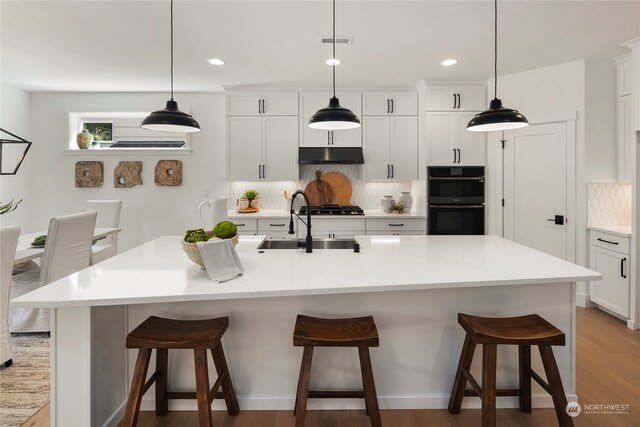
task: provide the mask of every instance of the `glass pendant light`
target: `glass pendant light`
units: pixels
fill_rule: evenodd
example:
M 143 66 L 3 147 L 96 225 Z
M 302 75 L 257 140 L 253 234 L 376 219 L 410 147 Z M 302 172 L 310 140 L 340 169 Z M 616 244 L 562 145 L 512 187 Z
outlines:
M 308 124 L 310 128 L 325 130 L 344 130 L 357 128 L 361 126 L 359 118 L 350 110 L 340 106 L 339 101 L 336 95 L 335 70 L 335 62 L 332 66 L 333 76 L 333 96 L 330 100 L 328 106 L 317 111 L 311 118 Z M 333 0 L 333 54 L 332 58 L 336 58 L 335 51 L 336 40 L 335 29 L 335 0 Z
M 177 102 L 173 98 L 174 91 L 173 86 L 173 0 L 170 3 L 171 18 L 170 22 L 171 34 L 171 43 L 170 47 L 171 55 L 171 66 L 170 70 L 171 80 L 171 95 L 170 100 L 168 100 L 164 109 L 153 112 L 142 121 L 140 127 L 148 130 L 172 132 L 197 132 L 201 131 L 199 124 L 191 115 L 179 110 Z
M 492 131 L 500 131 L 520 128 L 528 126 L 529 124 L 525 116 L 518 112 L 517 110 L 503 107 L 501 100 L 497 98 L 497 83 L 498 79 L 497 66 L 497 53 L 498 49 L 497 40 L 497 0 L 494 0 L 494 78 L 494 98 L 490 103 L 489 109 L 475 115 L 468 124 L 466 130 L 471 131 L 487 132 Z

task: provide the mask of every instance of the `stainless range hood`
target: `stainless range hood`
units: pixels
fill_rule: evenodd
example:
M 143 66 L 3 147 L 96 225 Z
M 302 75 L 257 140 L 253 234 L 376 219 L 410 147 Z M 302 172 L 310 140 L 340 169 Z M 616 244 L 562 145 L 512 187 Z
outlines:
M 299 149 L 298 164 L 364 164 L 363 151 L 361 147 L 301 147 Z

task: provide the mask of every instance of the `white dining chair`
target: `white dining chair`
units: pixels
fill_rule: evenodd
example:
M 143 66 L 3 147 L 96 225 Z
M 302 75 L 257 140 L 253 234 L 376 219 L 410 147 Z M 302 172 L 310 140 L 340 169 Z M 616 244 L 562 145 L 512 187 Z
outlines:
M 97 211 L 96 228 L 115 228 L 119 227 L 121 209 L 122 207 L 122 201 L 116 200 L 88 200 L 86 203 L 86 211 Z M 93 265 L 112 257 L 117 254 L 117 246 L 118 232 L 99 241 L 92 246 L 91 264 Z
M 40 269 L 33 269 L 17 275 L 13 276 L 11 287 L 11 299 L 18 297 L 90 266 L 91 248 L 97 213 L 93 211 L 77 214 L 53 218 L 50 221 Z M 41 308 L 11 308 L 9 318 L 10 331 L 15 333 L 36 332 L 46 332 L 50 331 L 49 309 Z
M 10 340 L 9 319 L 9 308 L 11 281 L 13 266 L 20 230 L 19 226 L 9 226 L 0 228 L 0 363 L 2 363 L 7 367 L 11 366 L 12 362 L 12 348 Z

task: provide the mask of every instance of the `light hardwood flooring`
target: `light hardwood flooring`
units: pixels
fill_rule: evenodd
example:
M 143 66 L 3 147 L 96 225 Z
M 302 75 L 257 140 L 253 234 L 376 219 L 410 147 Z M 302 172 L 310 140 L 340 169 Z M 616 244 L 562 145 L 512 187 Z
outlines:
M 624 415 L 606 414 L 582 414 L 574 419 L 576 427 L 640 427 L 640 331 L 628 330 L 623 322 L 599 310 L 577 308 L 577 391 L 582 405 L 589 404 L 630 404 L 628 413 Z M 451 415 L 445 410 L 382 410 L 382 422 L 389 427 L 460 427 L 477 426 L 481 425 L 480 410 L 462 410 L 460 415 Z M 295 426 L 292 411 L 241 411 L 238 416 L 230 417 L 225 412 L 215 411 L 213 424 L 219 427 L 284 427 Z M 363 411 L 309 411 L 306 426 L 311 427 L 369 427 L 369 421 Z M 499 426 L 512 426 L 535 427 L 558 426 L 553 409 L 533 409 L 533 414 L 523 414 L 515 409 L 498 409 L 497 422 Z M 170 412 L 166 417 L 156 418 L 153 412 L 142 412 L 137 426 L 144 427 L 160 426 L 168 427 L 198 426 L 197 412 Z M 48 404 L 23 425 L 31 427 L 49 426 Z

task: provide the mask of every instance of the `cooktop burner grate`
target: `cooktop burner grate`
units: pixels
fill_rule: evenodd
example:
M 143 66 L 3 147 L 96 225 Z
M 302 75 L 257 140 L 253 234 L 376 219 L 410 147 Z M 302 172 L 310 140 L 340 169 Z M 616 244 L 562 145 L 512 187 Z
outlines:
M 333 204 L 325 204 L 327 205 L 315 206 L 311 206 L 310 209 L 312 215 L 364 215 L 364 210 L 357 206 L 344 206 Z M 308 207 L 306 206 L 302 206 L 299 212 L 300 215 L 306 215 Z

